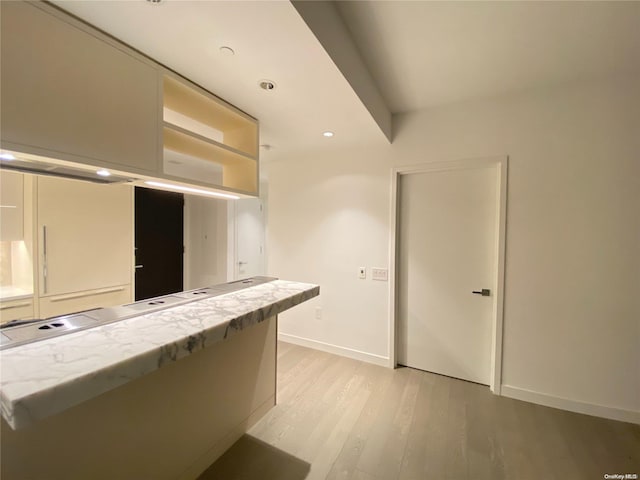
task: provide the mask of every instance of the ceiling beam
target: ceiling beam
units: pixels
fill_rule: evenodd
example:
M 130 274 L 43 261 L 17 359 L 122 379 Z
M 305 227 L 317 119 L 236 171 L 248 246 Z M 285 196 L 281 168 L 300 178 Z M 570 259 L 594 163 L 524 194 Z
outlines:
M 338 10 L 332 1 L 317 1 L 291 0 L 292 4 L 355 92 L 389 142 L 392 142 L 392 116 L 369 71 L 365 65 Z

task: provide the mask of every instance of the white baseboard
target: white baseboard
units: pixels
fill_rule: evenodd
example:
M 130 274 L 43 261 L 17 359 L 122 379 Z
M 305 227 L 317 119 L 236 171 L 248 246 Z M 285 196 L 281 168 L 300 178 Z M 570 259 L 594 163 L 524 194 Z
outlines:
M 640 424 L 640 411 L 627 410 L 599 405 L 586 403 L 545 394 L 520 388 L 506 385 L 501 385 L 501 395 L 511 398 L 569 411 L 626 422 Z
M 278 332 L 278 339 L 282 341 L 294 344 L 319 350 L 338 355 L 386 367 L 389 367 L 389 358 L 382 356 L 332 344 Z

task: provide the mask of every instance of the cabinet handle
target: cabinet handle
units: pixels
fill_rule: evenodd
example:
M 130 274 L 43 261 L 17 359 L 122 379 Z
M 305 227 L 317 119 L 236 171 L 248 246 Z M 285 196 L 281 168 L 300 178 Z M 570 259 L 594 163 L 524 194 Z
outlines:
M 124 287 L 114 287 L 110 288 L 106 288 L 98 290 L 87 291 L 61 295 L 49 297 L 51 302 L 55 302 L 74 299 L 85 297 L 122 291 L 126 288 Z
M 43 293 L 46 294 L 48 289 L 48 276 L 47 253 L 47 226 L 44 224 L 42 228 L 43 232 Z
M 10 305 L 0 306 L 0 310 L 6 310 L 10 309 L 23 307 L 27 307 L 31 305 L 31 302 L 23 302 L 18 304 Z

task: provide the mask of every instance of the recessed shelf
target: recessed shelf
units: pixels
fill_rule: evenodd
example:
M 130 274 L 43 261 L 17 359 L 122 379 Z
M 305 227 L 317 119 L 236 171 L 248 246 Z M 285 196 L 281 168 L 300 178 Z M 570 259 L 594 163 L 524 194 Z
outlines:
M 231 150 L 226 147 L 215 142 L 196 135 L 186 133 L 176 127 L 165 125 L 163 130 L 165 151 L 169 151 L 192 158 L 194 164 L 199 159 L 221 167 L 222 171 L 222 179 L 220 183 L 215 177 L 195 179 L 209 183 L 215 183 L 227 188 L 235 189 L 247 192 L 257 192 L 257 182 L 258 164 L 256 160 Z M 184 178 L 191 178 L 186 174 Z
M 256 120 L 207 92 L 170 74 L 165 74 L 163 78 L 163 173 L 172 177 L 183 178 L 252 195 L 258 194 L 258 124 Z
M 258 152 L 258 126 L 255 120 L 219 99 L 201 92 L 177 79 L 165 74 L 163 83 L 164 87 L 164 107 L 201 124 L 221 132 L 223 137 L 221 143 L 255 157 Z M 188 129 L 188 125 L 179 125 Z
M 224 144 L 224 135 L 222 131 L 214 128 L 192 119 L 187 116 L 164 107 L 163 110 L 163 116 L 164 124 L 172 125 L 202 136 L 211 140 L 213 140 L 221 144 Z
M 258 160 L 254 157 L 242 151 L 229 146 L 208 137 L 167 122 L 164 122 L 164 129 L 181 135 L 179 135 L 183 142 L 193 141 L 197 141 L 210 146 L 220 152 L 220 156 L 224 153 L 226 160 L 233 162 L 235 158 L 239 158 L 248 159 L 254 161 Z M 168 148 L 167 138 L 170 144 L 175 141 L 175 135 L 169 134 L 165 139 L 164 145 Z
M 192 180 L 198 182 L 204 181 L 207 183 L 222 185 L 223 179 L 223 169 L 222 165 L 206 160 L 191 156 L 165 148 L 163 149 L 163 169 L 165 174 L 175 177 Z

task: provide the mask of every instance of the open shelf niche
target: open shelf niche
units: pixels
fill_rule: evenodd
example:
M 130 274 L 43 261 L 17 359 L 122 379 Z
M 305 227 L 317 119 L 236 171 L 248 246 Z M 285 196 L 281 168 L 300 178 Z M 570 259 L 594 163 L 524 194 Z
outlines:
M 254 195 L 258 195 L 258 122 L 254 119 L 214 96 L 169 74 L 163 76 L 163 144 L 164 150 L 163 167 L 164 173 L 174 177 L 183 178 L 238 192 Z

